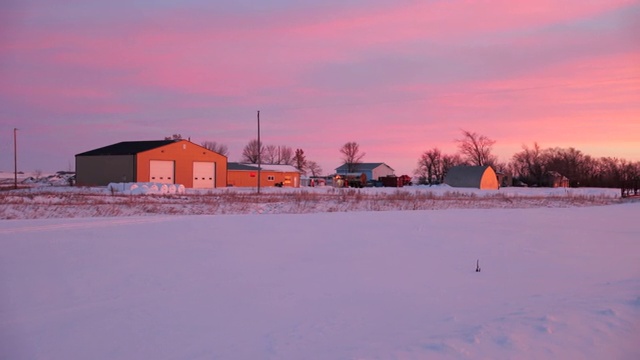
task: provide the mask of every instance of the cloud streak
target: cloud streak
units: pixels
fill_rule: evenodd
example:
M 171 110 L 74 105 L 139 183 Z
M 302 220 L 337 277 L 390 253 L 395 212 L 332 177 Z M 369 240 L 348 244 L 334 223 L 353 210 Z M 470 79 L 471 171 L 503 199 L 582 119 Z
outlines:
M 640 159 L 637 149 L 628 145 L 640 122 L 640 45 L 632 36 L 640 31 L 640 5 L 632 1 L 540 1 L 431 1 L 323 2 L 278 1 L 257 5 L 252 2 L 196 1 L 79 2 L 71 1 L 12 2 L 2 14 L 3 25 L 0 35 L 0 123 L 4 134 L 15 126 L 24 128 L 24 141 L 34 148 L 25 157 L 25 167 L 65 166 L 73 154 L 122 140 L 155 139 L 179 132 L 195 141 L 214 140 L 229 145 L 232 160 L 238 160 L 243 146 L 253 137 L 255 111 L 261 109 L 265 117 L 265 141 L 303 148 L 310 158 L 319 161 L 327 173 L 340 164 L 338 148 L 346 141 L 357 141 L 368 154 L 366 161 L 384 161 L 403 173 L 411 173 L 421 152 L 436 145 L 452 153 L 461 128 L 483 133 L 497 140 L 496 148 L 503 162 L 524 143 L 536 141 L 551 146 L 581 146 L 611 151 L 597 155 Z M 68 139 L 75 144 L 62 153 L 44 151 L 54 141 L 35 129 L 46 126 L 55 134 L 78 133 L 82 123 L 83 136 Z M 7 167 L 8 159 L 0 159 L 0 168 Z

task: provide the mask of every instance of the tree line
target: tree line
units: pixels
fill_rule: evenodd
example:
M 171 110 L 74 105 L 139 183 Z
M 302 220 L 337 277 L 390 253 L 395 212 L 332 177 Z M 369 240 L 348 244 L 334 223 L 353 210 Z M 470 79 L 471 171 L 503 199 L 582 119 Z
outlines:
M 521 151 L 514 154 L 508 162 L 499 162 L 497 158 L 491 151 L 496 141 L 474 132 L 462 130 L 462 138 L 454 140 L 458 145 L 459 152 L 451 155 L 444 154 L 436 147 L 426 151 L 419 158 L 415 173 L 421 184 L 435 184 L 442 183 L 447 172 L 452 166 L 461 165 L 490 165 L 497 171 L 513 178 L 515 184 L 530 186 L 549 186 L 549 173 L 556 173 L 568 178 L 570 187 L 603 187 L 627 189 L 631 189 L 637 194 L 640 187 L 640 161 L 633 162 L 613 157 L 592 157 L 572 147 L 568 148 L 543 148 L 536 142 L 530 147 L 524 144 Z
M 259 162 L 262 164 L 287 165 L 293 166 L 304 175 L 321 176 L 322 169 L 317 162 L 307 159 L 303 149 L 298 148 L 294 151 L 291 147 L 284 145 L 267 145 L 259 143 L 257 139 L 252 139 L 243 149 L 241 162 L 256 164 Z
M 420 155 L 414 174 L 418 179 L 418 183 L 431 185 L 443 183 L 448 170 L 452 167 L 459 165 L 482 166 L 487 165 L 513 180 L 513 185 L 549 187 L 549 173 L 556 173 L 566 177 L 571 187 L 597 187 L 620 188 L 640 195 L 640 161 L 634 162 L 614 157 L 592 157 L 572 147 L 566 148 L 543 148 L 535 141 L 531 147 L 525 145 L 506 162 L 500 162 L 492 150 L 496 141 L 484 135 L 462 129 L 460 138 L 454 140 L 458 147 L 458 152 L 453 154 L 445 154 L 437 146 L 425 151 Z M 241 162 L 258 164 L 258 156 L 262 164 L 272 164 L 291 165 L 306 175 L 322 176 L 322 169 L 317 162 L 308 159 L 301 148 L 294 149 L 288 146 L 258 144 L 257 139 L 252 139 L 243 149 Z M 365 155 L 357 142 L 347 142 L 339 150 L 348 172 L 356 172 Z M 228 157 L 228 147 L 215 141 L 205 141 L 200 145 Z M 182 138 L 178 133 L 165 139 Z

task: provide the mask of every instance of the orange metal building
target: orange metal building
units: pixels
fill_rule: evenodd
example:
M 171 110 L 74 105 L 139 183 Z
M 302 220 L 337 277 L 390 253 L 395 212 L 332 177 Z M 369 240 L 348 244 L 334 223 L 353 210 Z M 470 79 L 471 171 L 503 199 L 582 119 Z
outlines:
M 280 186 L 287 187 L 300 187 L 300 173 L 295 167 L 288 165 L 276 165 L 262 164 L 260 174 L 260 187 L 267 187 Z M 257 187 L 258 179 L 258 164 L 228 163 L 228 186 L 241 187 Z
M 142 141 L 122 142 L 86 152 L 76 155 L 76 184 L 80 186 L 104 186 L 112 182 L 151 182 L 183 185 L 187 188 L 210 188 L 225 187 L 227 183 L 227 157 L 186 140 L 161 140 L 159 141 Z

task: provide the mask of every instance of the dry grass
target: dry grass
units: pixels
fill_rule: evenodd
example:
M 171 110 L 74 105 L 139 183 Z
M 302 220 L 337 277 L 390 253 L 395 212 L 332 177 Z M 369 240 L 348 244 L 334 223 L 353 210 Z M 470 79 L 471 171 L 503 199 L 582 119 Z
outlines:
M 563 195 L 534 197 L 530 196 L 515 196 L 498 193 L 481 196 L 471 193 L 449 191 L 439 194 L 434 193 L 397 190 L 392 192 L 369 192 L 358 189 L 329 189 L 325 192 L 311 192 L 303 189 L 292 192 L 273 192 L 260 194 L 238 191 L 223 191 L 198 194 L 162 195 L 128 195 L 96 193 L 90 189 L 71 192 L 49 191 L 45 189 L 32 190 L 27 192 L 15 191 L 0 192 L 0 219 L 66 218 L 73 217 L 105 217 L 151 215 L 198 215 L 304 213 L 361 211 L 405 211 L 465 208 L 515 208 L 592 206 L 612 204 L 621 200 L 601 195 L 576 195 L 569 193 Z

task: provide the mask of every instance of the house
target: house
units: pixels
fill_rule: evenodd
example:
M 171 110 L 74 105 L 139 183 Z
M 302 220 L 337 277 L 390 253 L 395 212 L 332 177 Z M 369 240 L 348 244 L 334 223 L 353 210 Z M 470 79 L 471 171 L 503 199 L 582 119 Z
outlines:
M 260 168 L 260 172 L 257 164 L 239 163 L 228 163 L 228 186 L 245 187 L 257 187 L 258 183 L 258 173 L 260 173 L 260 187 L 267 187 L 280 186 L 289 187 L 300 187 L 300 171 L 293 166 L 289 165 L 283 165 L 261 164 Z
M 354 167 L 354 171 L 348 172 L 349 167 L 346 163 L 335 169 L 337 175 L 343 176 L 354 175 L 358 175 L 364 174 L 366 177 L 366 181 L 371 180 L 377 180 L 381 177 L 394 176 L 394 170 L 386 164 L 382 163 L 366 163 L 352 164 Z
M 543 178 L 543 182 L 544 186 L 553 187 L 553 188 L 562 187 L 569 187 L 569 179 L 561 174 L 555 171 L 547 171 Z
M 489 166 L 466 166 L 455 166 L 449 169 L 445 177 L 444 182 L 446 184 L 453 187 L 460 187 L 484 189 L 499 189 L 499 185 L 497 176 L 494 170 Z
M 227 183 L 227 157 L 186 140 L 176 140 L 138 141 L 129 141 L 121 142 L 85 152 L 75 155 L 76 165 L 76 184 L 80 186 L 105 186 L 112 182 L 151 182 L 171 184 L 180 184 L 188 188 L 210 188 L 225 187 Z

